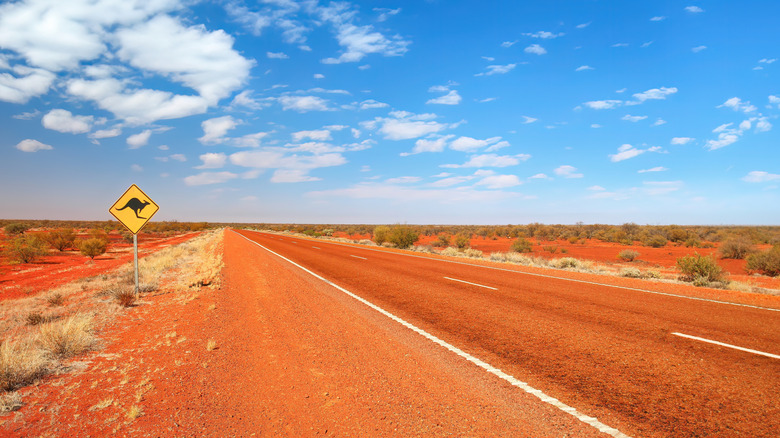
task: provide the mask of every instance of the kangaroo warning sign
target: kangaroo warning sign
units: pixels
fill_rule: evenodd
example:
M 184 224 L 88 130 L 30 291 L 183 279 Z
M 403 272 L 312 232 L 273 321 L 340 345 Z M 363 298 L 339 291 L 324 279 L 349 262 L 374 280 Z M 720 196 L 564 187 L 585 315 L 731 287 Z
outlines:
M 133 234 L 137 234 L 155 213 L 159 210 L 159 206 L 153 201 L 139 188 L 134 183 L 113 205 L 108 211 Z

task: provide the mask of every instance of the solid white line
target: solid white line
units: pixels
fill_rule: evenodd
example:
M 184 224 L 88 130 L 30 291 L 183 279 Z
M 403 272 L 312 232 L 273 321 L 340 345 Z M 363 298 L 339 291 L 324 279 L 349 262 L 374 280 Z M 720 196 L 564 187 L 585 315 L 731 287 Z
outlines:
M 466 281 L 452 278 L 448 277 L 442 277 L 449 280 L 468 284 L 488 289 L 494 290 L 498 290 L 497 288 L 483 285 Z
M 380 252 L 384 254 L 410 257 L 447 263 L 458 264 L 469 266 L 514 273 L 516 274 L 548 278 L 578 283 L 588 284 L 645 293 L 655 294 L 659 295 L 691 300 L 708 302 L 718 304 L 730 305 L 770 311 L 780 312 L 780 309 L 737 303 L 709 299 L 643 289 L 615 285 L 575 279 L 550 275 L 526 272 L 503 268 L 456 261 L 395 252 L 391 252 L 372 248 L 362 248 L 351 245 L 347 245 L 336 242 L 323 241 L 323 243 L 370 251 Z M 245 230 L 261 234 L 269 235 L 265 232 Z
M 385 316 L 452 352 L 492 374 L 500 378 L 545 402 L 576 418 L 580 421 L 592 426 L 601 432 L 617 438 L 630 438 L 629 436 L 612 427 L 600 422 L 595 418 L 586 415 L 558 400 L 504 372 L 425 331 L 370 302 L 283 256 L 242 235 L 240 235 L 250 242 L 286 261 L 308 273 Z
M 350 257 L 358 258 L 359 259 L 366 260 L 368 259 L 363 257 L 352 255 L 350 255 Z
M 765 356 L 776 359 L 780 359 L 780 355 L 777 355 L 756 350 L 750 349 L 716 341 L 685 334 L 674 332 L 673 335 L 700 341 L 713 344 L 730 348 L 755 354 Z
M 321 248 L 313 246 L 312 248 L 317 249 L 321 249 Z

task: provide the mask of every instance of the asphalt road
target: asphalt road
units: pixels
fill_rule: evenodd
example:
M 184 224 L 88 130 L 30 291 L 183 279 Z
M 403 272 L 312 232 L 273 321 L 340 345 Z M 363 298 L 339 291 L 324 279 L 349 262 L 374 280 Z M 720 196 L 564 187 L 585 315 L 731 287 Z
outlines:
M 403 336 L 423 334 L 425 348 L 451 355 L 472 373 L 512 385 L 511 390 L 534 395 L 536 401 L 592 428 L 620 436 L 777 436 L 780 425 L 780 313 L 775 309 L 751 307 L 654 293 L 601 284 L 611 279 L 594 277 L 594 283 L 557 278 L 554 270 L 547 276 L 530 275 L 517 268 L 497 264 L 492 267 L 386 251 L 375 248 L 335 244 L 319 240 L 243 231 L 239 233 L 255 243 L 245 257 L 270 256 L 353 301 L 353 305 L 388 321 Z

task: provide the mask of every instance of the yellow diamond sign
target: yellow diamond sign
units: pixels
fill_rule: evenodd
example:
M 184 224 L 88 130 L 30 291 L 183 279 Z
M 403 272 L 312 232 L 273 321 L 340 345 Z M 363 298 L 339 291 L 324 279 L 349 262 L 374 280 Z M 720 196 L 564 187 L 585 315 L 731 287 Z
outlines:
M 153 201 L 139 188 L 134 183 L 113 205 L 108 211 L 131 232 L 136 235 L 159 209 L 159 206 Z

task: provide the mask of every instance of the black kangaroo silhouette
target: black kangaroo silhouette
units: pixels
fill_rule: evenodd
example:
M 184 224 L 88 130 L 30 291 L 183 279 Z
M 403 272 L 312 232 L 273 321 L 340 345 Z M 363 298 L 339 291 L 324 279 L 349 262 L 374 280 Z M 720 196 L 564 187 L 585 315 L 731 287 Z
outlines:
M 131 198 L 122 208 L 118 208 L 117 211 L 120 211 L 129 208 L 134 211 L 137 218 L 142 219 L 147 219 L 138 215 L 149 203 L 148 201 L 141 201 L 137 198 Z

